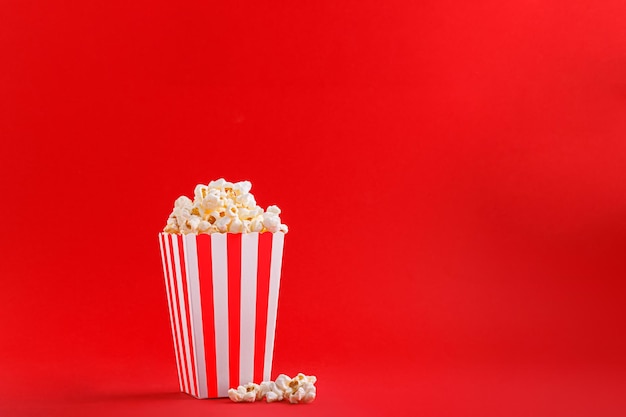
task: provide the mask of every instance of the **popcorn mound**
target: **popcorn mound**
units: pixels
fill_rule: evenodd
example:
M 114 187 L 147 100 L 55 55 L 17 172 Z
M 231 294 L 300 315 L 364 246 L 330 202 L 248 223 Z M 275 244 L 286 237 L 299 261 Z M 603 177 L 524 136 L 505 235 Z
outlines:
M 279 375 L 275 382 L 271 381 L 266 381 L 259 384 L 251 383 L 241 386 L 236 389 L 232 388 L 228 391 L 229 398 L 235 402 L 253 402 L 265 398 L 268 403 L 285 400 L 293 404 L 300 403 L 309 403 L 315 400 L 316 396 L 316 390 L 315 383 L 317 379 L 315 376 L 309 376 L 299 373 L 294 379 L 284 374 Z
M 232 183 L 221 178 L 206 185 L 198 184 L 195 188 L 193 201 L 185 196 L 179 197 L 175 202 L 174 208 L 168 219 L 164 232 L 174 234 L 224 233 L 277 232 L 288 233 L 288 227 L 281 223 L 280 215 L 281 211 L 276 205 L 268 206 L 267 211 L 257 205 L 255 198 L 250 192 L 252 186 L 249 181 L 244 181 Z

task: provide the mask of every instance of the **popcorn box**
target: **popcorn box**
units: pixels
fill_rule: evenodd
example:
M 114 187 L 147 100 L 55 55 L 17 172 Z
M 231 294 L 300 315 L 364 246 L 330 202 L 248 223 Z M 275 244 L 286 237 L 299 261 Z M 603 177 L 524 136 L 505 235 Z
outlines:
M 228 389 L 252 382 L 270 380 L 272 364 L 284 240 L 284 233 L 262 233 L 190 234 L 185 235 L 160 233 L 159 237 L 180 390 L 197 398 L 213 398 L 228 397 Z

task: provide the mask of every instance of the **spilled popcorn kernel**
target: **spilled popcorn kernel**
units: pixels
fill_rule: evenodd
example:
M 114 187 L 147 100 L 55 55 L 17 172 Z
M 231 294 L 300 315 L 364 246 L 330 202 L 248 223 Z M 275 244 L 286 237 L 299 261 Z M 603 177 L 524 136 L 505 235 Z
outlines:
M 316 396 L 316 388 L 314 384 L 318 379 L 314 376 L 307 376 L 300 372 L 296 377 L 292 378 L 284 374 L 280 374 L 275 381 L 265 381 L 258 385 L 253 383 L 240 386 L 236 389 L 232 388 L 228 391 L 229 397 L 233 402 L 253 402 L 264 398 L 268 403 L 285 400 L 292 404 L 303 403 L 309 403 L 315 400 Z
M 231 388 L 228 392 L 229 397 L 232 401 L 237 402 L 254 402 L 257 398 L 257 394 L 260 388 L 258 384 L 250 383 L 242 386 L 239 386 L 236 390 Z
M 316 381 L 316 376 L 307 376 L 301 373 L 300 373 L 289 382 L 289 388 L 285 393 L 285 398 L 291 403 L 298 403 L 302 402 L 307 403 L 312 402 L 316 396 L 316 388 L 314 385 Z

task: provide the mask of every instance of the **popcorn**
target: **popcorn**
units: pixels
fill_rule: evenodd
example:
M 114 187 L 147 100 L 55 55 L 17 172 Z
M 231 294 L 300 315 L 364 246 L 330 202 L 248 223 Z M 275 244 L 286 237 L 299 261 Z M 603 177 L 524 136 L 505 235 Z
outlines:
M 215 224 L 216 221 L 221 217 L 219 212 L 216 210 L 214 211 L 209 212 L 211 213 L 205 214 L 205 220 L 206 220 L 211 224 Z
M 281 213 L 280 207 L 279 209 L 276 205 L 271 205 L 270 207 L 269 205 L 266 211 L 268 213 L 272 213 L 278 215 Z
M 163 230 L 167 233 L 177 233 L 178 229 L 178 224 L 176 218 L 172 216 L 173 217 L 168 218 L 166 226 Z
M 243 222 L 239 219 L 240 218 L 234 217 L 230 223 L 230 227 L 229 231 L 232 233 L 242 233 L 244 229 L 243 224 Z
M 260 383 L 260 388 L 257 399 L 261 399 L 265 397 L 267 402 L 270 403 L 276 401 L 282 401 L 284 396 L 284 392 L 278 388 L 274 382 L 270 381 Z
M 197 230 L 202 220 L 200 217 L 196 215 L 192 215 L 188 221 L 189 228 L 193 230 Z
M 233 190 L 237 196 L 241 195 L 246 194 L 250 191 L 252 186 L 250 181 L 243 181 L 233 184 Z
M 226 210 L 226 214 L 227 216 L 235 218 L 236 216 L 238 219 L 238 209 L 236 205 L 232 203 L 230 203 L 227 208 Z
M 250 231 L 253 232 L 262 232 L 264 228 L 263 221 L 263 220 L 260 216 L 256 216 L 250 223 Z
M 199 184 L 194 188 L 194 201 L 185 196 L 181 196 L 175 201 L 174 208 L 167 221 L 164 232 L 173 234 L 206 233 L 232 233 L 269 232 L 274 233 L 278 232 L 287 233 L 289 228 L 281 222 L 280 216 L 281 210 L 275 205 L 268 206 L 267 211 L 257 205 L 255 198 L 250 192 L 252 185 L 249 181 L 244 181 L 232 183 L 221 178 L 211 182 L 207 185 Z
M 205 220 L 203 220 L 199 223 L 198 227 L 198 231 L 201 233 L 207 233 L 211 227 L 212 226 L 211 223 Z
M 279 229 L 281 222 L 279 217 L 274 213 L 267 212 L 263 214 L 263 218 L 262 222 L 267 231 L 273 232 L 277 232 Z
M 202 198 L 201 203 L 202 208 L 206 211 L 211 211 L 216 209 L 220 207 L 222 201 L 220 195 L 218 191 L 213 189 L 208 191 L 205 197 Z
M 279 375 L 275 382 L 271 381 L 264 381 L 259 385 L 252 383 L 240 386 L 236 389 L 231 388 L 228 393 L 231 400 L 235 402 L 252 402 L 265 398 L 268 403 L 279 401 L 286 400 L 293 404 L 302 403 L 309 403 L 315 400 L 316 396 L 316 388 L 314 384 L 318 379 L 314 376 L 307 376 L 300 372 L 294 379 L 284 374 Z
M 194 192 L 194 200 L 197 201 L 201 201 L 204 199 L 208 192 L 208 187 L 202 184 L 199 184 L 195 187 Z
M 211 181 L 208 185 L 209 188 L 219 189 L 223 189 L 226 182 L 223 178 L 220 178 L 220 179 L 213 181 Z
M 238 211 L 238 216 L 241 220 L 245 221 L 249 221 L 254 217 L 256 217 L 253 215 L 253 211 L 246 208 L 239 208 Z
M 303 402 L 308 403 L 313 401 L 316 396 L 316 388 L 313 384 L 317 381 L 315 376 L 307 376 L 301 373 L 300 373 L 289 382 L 289 389 L 285 391 L 285 398 L 291 403 L 298 403 Z
M 281 392 L 285 392 L 289 389 L 289 385 L 291 382 L 291 378 L 284 374 L 280 374 L 277 378 L 275 383 L 279 390 L 283 391 Z
M 216 226 L 219 231 L 219 232 L 223 233 L 228 232 L 228 226 L 229 226 L 231 222 L 231 218 L 227 216 L 223 216 L 218 219 L 215 223 Z
M 265 397 L 267 402 L 270 403 L 276 401 L 282 401 L 283 398 L 282 393 L 280 396 L 273 391 L 267 392 Z
M 237 203 L 244 207 L 256 207 L 256 202 L 253 195 L 248 193 L 244 194 L 242 194 L 237 196 L 235 200 L 236 202 Z
M 180 196 L 175 202 L 175 208 L 179 208 L 180 209 L 192 206 L 192 202 L 193 203 L 189 198 L 185 196 Z
M 228 392 L 229 397 L 232 401 L 237 402 L 254 402 L 257 398 L 257 394 L 259 391 L 259 385 L 252 383 L 250 383 L 243 386 L 239 386 L 236 390 L 231 388 Z

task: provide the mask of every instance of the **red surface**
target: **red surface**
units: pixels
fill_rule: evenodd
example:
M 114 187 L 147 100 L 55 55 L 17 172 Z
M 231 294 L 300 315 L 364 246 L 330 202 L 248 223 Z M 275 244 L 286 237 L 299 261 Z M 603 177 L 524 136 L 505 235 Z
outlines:
M 620 416 L 626 414 L 625 312 L 626 240 L 626 13 L 623 1 L 459 1 L 183 2 L 55 2 L 4 0 L 0 5 L 0 115 L 2 212 L 0 318 L 0 416 L 318 415 L 523 416 Z M 317 374 L 319 395 L 315 403 L 295 409 L 287 404 L 231 405 L 228 400 L 198 401 L 177 393 L 178 385 L 157 237 L 177 195 L 191 195 L 194 185 L 220 177 L 251 180 L 259 205 L 279 204 L 291 231 L 286 240 L 275 354 L 275 372 Z

